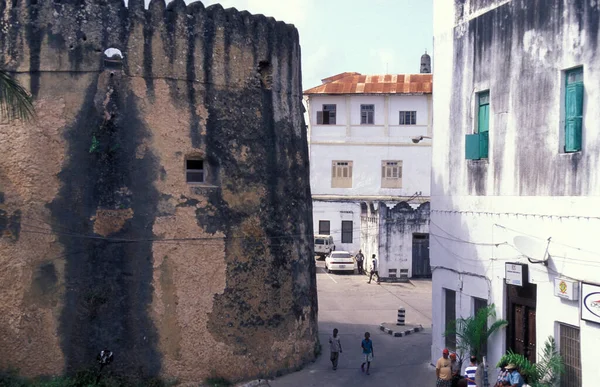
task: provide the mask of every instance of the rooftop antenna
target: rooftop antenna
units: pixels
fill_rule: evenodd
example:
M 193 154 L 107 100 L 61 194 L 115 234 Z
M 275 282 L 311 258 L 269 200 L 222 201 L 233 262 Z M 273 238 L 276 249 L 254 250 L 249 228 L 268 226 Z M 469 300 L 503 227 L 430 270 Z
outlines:
M 386 62 L 386 73 L 385 73 L 387 76 L 388 72 L 388 62 Z

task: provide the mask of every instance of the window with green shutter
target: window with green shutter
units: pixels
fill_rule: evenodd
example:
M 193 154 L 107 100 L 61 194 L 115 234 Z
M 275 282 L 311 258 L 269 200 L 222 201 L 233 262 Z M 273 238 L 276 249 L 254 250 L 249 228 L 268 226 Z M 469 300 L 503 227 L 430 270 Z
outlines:
M 485 91 L 477 94 L 477 124 L 476 133 L 466 135 L 465 146 L 466 144 L 465 155 L 466 159 L 476 160 L 488 158 L 489 150 L 489 111 L 490 107 L 489 100 L 489 91 Z
M 565 152 L 576 152 L 582 150 L 582 125 L 584 85 L 583 87 L 583 68 L 577 68 L 566 72 L 565 104 Z

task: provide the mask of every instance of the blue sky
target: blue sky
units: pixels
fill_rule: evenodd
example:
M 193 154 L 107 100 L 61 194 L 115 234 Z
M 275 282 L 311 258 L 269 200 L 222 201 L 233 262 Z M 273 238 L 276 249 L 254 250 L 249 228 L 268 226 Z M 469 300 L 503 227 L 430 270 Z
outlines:
M 420 57 L 426 49 L 431 55 L 433 42 L 433 27 L 432 0 L 371 0 L 367 1 L 345 0 L 206 0 L 202 3 L 207 6 L 217 3 L 221 4 L 226 8 L 233 7 L 256 14 L 260 13 L 295 25 L 299 29 L 302 51 L 303 90 L 321 84 L 320 79 L 346 71 L 355 71 L 363 74 L 404 73 L 419 73 Z

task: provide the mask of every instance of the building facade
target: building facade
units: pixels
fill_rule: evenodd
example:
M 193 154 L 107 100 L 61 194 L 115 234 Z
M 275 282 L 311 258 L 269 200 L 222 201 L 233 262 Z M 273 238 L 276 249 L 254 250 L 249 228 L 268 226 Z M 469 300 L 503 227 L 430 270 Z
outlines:
M 431 74 L 389 75 L 363 75 L 356 73 L 343 73 L 324 79 L 322 85 L 304 91 L 309 117 L 309 139 L 311 174 L 311 188 L 313 200 L 313 218 L 315 234 L 332 234 L 337 250 L 346 250 L 356 254 L 361 247 L 361 216 L 368 214 L 363 210 L 370 204 L 377 206 L 380 201 L 391 206 L 404 200 L 416 206 L 429 199 L 431 145 L 429 139 L 418 142 L 412 138 L 429 138 L 431 134 L 431 95 L 432 89 Z M 390 267 L 400 270 L 404 252 L 397 251 L 384 259 L 380 255 L 380 268 L 385 274 Z M 373 249 L 367 248 L 365 254 L 378 253 Z M 422 62 L 428 63 L 425 57 Z
M 600 137 L 595 127 L 600 117 L 600 110 L 596 104 L 600 93 L 597 59 L 599 11 L 597 3 L 582 0 L 496 1 L 465 1 L 441 0 L 436 2 L 434 17 L 436 93 L 434 97 L 434 130 L 430 237 L 433 275 L 433 330 L 432 363 L 439 357 L 443 348 L 454 345 L 454 338 L 442 335 L 448 324 L 454 318 L 471 316 L 484 305 L 495 304 L 498 317 L 508 320 L 508 326 L 489 339 L 487 352 L 491 368 L 508 349 L 522 354 L 532 361 L 538 361 L 547 339 L 553 336 L 566 363 L 562 387 L 598 385 L 600 371 L 594 362 L 600 341 L 600 249 L 593 235 L 600 223 L 600 182 L 598 178 Z
M 293 370 L 314 359 L 317 346 L 317 305 L 306 128 L 303 119 L 299 35 L 294 27 L 260 15 L 194 2 L 187 6 L 183 0 L 151 2 L 147 10 L 142 0 L 129 0 L 127 9 L 123 2 L 2 2 L 0 9 L 0 62 L 31 92 L 38 119 L 28 122 L 0 120 L 0 369 L 19 369 L 24 376 L 52 375 L 96 368 L 98 351 L 105 349 L 115 352 L 110 372 L 126 379 L 175 378 L 190 385 L 214 376 L 236 381 Z M 121 51 L 122 59 L 103 57 L 110 48 Z

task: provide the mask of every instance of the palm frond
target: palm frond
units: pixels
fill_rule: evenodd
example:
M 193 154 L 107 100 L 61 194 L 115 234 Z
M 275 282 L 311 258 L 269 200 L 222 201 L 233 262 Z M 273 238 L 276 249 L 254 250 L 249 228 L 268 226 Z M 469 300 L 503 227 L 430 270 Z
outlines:
M 26 89 L 21 86 L 18 81 L 13 78 L 9 73 L 3 70 L 0 70 L 0 116 L 8 119 L 9 120 L 19 119 L 24 121 L 32 119 L 35 115 L 34 109 L 31 96 Z

